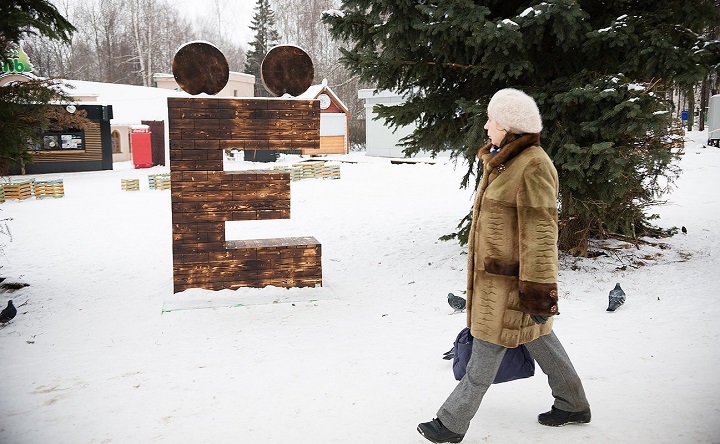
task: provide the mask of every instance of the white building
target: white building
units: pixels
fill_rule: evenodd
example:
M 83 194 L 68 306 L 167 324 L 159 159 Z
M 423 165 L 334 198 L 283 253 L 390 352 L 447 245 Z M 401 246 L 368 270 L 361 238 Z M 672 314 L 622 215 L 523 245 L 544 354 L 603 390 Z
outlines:
M 398 128 L 394 131 L 389 127 L 385 125 L 384 119 L 375 120 L 377 115 L 374 109 L 376 105 L 384 105 L 389 106 L 402 104 L 405 98 L 394 92 L 385 90 L 377 92 L 372 89 L 362 89 L 358 91 L 358 97 L 365 100 L 366 124 L 366 154 L 370 156 L 387 157 L 406 157 L 403 153 L 403 149 L 400 145 L 400 139 L 412 133 L 415 129 L 415 125 L 409 125 L 404 127 Z
M 226 85 L 221 91 L 214 95 L 214 97 L 254 97 L 255 76 L 249 74 L 230 71 L 228 81 Z M 177 82 L 173 74 L 161 73 L 155 73 L 153 76 L 156 87 L 163 89 L 169 89 L 177 91 L 182 91 Z
M 320 147 L 319 151 L 304 151 L 303 154 L 347 154 L 349 151 L 349 123 L 350 115 L 347 107 L 327 85 L 327 81 L 323 80 L 321 84 L 311 86 L 303 93 L 296 97 L 302 99 L 316 99 L 320 101 Z

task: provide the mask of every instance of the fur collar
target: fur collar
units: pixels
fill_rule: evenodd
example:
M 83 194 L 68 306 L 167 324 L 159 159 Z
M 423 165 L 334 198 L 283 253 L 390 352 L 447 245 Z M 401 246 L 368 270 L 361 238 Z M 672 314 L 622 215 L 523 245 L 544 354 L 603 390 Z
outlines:
M 485 172 L 489 172 L 508 161 L 514 157 L 526 148 L 540 144 L 540 136 L 538 132 L 531 134 L 526 134 L 522 135 L 516 139 L 504 143 L 501 148 L 500 152 L 494 155 L 489 154 L 492 144 L 489 143 L 479 150 L 478 155 L 482 160 L 484 164 L 484 168 Z

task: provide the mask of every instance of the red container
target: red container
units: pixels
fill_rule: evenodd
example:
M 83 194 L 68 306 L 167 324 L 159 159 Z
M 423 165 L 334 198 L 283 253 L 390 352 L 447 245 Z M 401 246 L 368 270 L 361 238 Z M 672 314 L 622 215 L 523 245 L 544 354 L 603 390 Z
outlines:
M 135 169 L 142 168 L 149 168 L 153 166 L 152 156 L 151 133 L 149 125 L 135 125 L 130 127 L 130 143 L 133 161 Z

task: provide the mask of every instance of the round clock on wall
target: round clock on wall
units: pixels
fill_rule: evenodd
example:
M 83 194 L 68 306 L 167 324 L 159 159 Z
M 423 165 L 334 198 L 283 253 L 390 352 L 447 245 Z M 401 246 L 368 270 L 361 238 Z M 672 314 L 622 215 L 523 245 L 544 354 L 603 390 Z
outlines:
M 331 101 L 329 96 L 326 94 L 322 94 L 318 96 L 318 100 L 321 102 L 319 104 L 321 109 L 327 109 L 330 105 Z

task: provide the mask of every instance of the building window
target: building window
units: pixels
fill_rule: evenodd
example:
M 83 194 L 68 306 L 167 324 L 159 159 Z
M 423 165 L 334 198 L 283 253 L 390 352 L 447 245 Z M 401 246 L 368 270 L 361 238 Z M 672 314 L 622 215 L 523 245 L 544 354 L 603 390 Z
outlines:
M 42 143 L 33 145 L 30 149 L 40 151 L 58 151 L 81 150 L 85 150 L 84 140 L 84 136 L 82 131 L 67 130 L 62 132 L 48 132 L 43 135 Z
M 117 153 L 122 153 L 121 149 L 120 136 L 119 132 L 116 130 L 114 130 L 111 135 L 112 151 L 114 154 Z

